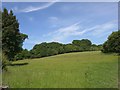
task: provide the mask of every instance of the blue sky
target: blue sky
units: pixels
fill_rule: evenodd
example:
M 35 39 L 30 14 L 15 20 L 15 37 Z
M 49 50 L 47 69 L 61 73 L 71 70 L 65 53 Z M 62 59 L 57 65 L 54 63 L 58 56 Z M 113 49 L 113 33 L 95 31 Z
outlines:
M 5 7 L 9 10 L 13 10 L 15 15 L 16 15 L 18 20 L 20 24 L 20 31 L 23 33 L 27 34 L 29 37 L 24 43 L 23 48 L 32 49 L 32 47 L 36 44 L 43 42 L 50 42 L 54 41 L 62 43 L 71 43 L 72 41 L 73 40 L 88 39 L 92 41 L 92 43 L 97 44 L 102 44 L 113 31 L 117 31 L 118 29 L 117 21 L 118 19 L 118 9 L 117 2 L 102 2 L 88 2 L 85 3 L 81 2 L 34 2 L 15 2 L 17 3 L 12 2 L 10 3 L 7 2 L 2 4 L 3 8 Z

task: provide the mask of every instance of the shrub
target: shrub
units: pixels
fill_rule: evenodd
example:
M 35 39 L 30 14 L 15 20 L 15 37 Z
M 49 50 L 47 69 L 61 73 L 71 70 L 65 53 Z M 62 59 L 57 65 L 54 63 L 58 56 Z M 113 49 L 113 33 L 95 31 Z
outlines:
M 7 67 L 5 66 L 10 65 L 10 63 L 6 55 L 4 54 L 2 54 L 2 68 L 3 70 L 7 70 Z

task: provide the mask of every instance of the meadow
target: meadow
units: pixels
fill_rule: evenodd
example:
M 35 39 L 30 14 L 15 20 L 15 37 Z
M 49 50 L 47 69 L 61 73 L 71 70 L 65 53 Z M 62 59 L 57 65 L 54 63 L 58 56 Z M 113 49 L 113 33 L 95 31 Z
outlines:
M 102 53 L 99 51 L 94 51 L 90 52 L 83 52 L 69 53 L 58 55 L 47 57 L 42 58 L 30 59 L 15 61 L 12 64 L 12 66 L 7 66 L 8 70 L 7 72 L 3 72 L 3 84 L 8 86 L 12 88 L 117 88 L 118 82 L 118 56 L 114 54 L 106 54 Z

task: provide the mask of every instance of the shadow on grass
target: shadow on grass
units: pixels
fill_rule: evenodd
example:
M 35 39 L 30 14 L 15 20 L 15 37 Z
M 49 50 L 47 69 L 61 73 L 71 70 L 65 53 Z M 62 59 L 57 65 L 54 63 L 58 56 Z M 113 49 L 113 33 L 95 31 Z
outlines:
M 28 65 L 28 63 L 17 63 L 13 64 L 10 64 L 10 66 L 21 66 Z

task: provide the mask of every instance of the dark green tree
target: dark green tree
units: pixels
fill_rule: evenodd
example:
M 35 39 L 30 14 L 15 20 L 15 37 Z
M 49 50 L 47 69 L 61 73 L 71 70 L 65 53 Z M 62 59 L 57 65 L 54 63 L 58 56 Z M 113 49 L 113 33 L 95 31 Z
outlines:
M 22 50 L 22 46 L 25 39 L 29 37 L 25 34 L 21 33 L 20 33 L 19 29 L 19 25 L 18 20 L 17 20 L 15 15 L 13 15 L 12 9 L 9 13 L 8 11 L 5 7 L 2 13 L 2 49 L 5 54 L 8 58 L 9 60 L 13 60 L 14 56 Z
M 101 51 L 102 49 L 102 45 L 100 44 L 101 45 L 92 44 L 90 48 L 90 51 Z
M 82 51 L 86 51 L 90 50 L 90 48 L 92 44 L 90 40 L 86 39 L 81 39 L 83 40 L 73 40 L 72 44 L 73 44 L 80 47 Z
M 120 53 L 120 29 L 119 31 L 113 32 L 112 33 L 108 38 L 108 39 L 103 45 L 103 50 L 102 51 L 106 53 L 111 52 Z
M 55 42 L 48 43 L 44 42 L 40 44 L 36 44 L 30 52 L 32 57 L 33 58 L 44 57 L 54 55 L 56 55 L 60 53 L 64 52 L 63 49 L 62 44 Z
M 68 44 L 64 45 L 64 52 L 67 53 L 72 52 L 76 52 L 81 51 L 80 47 L 77 46 L 73 44 Z
M 0 10 L 0 53 L 2 50 L 2 12 Z M 2 54 L 2 53 L 1 52 L 1 54 Z
M 16 60 L 29 59 L 31 56 L 30 52 L 26 49 L 23 50 L 19 53 L 15 55 L 14 59 Z

